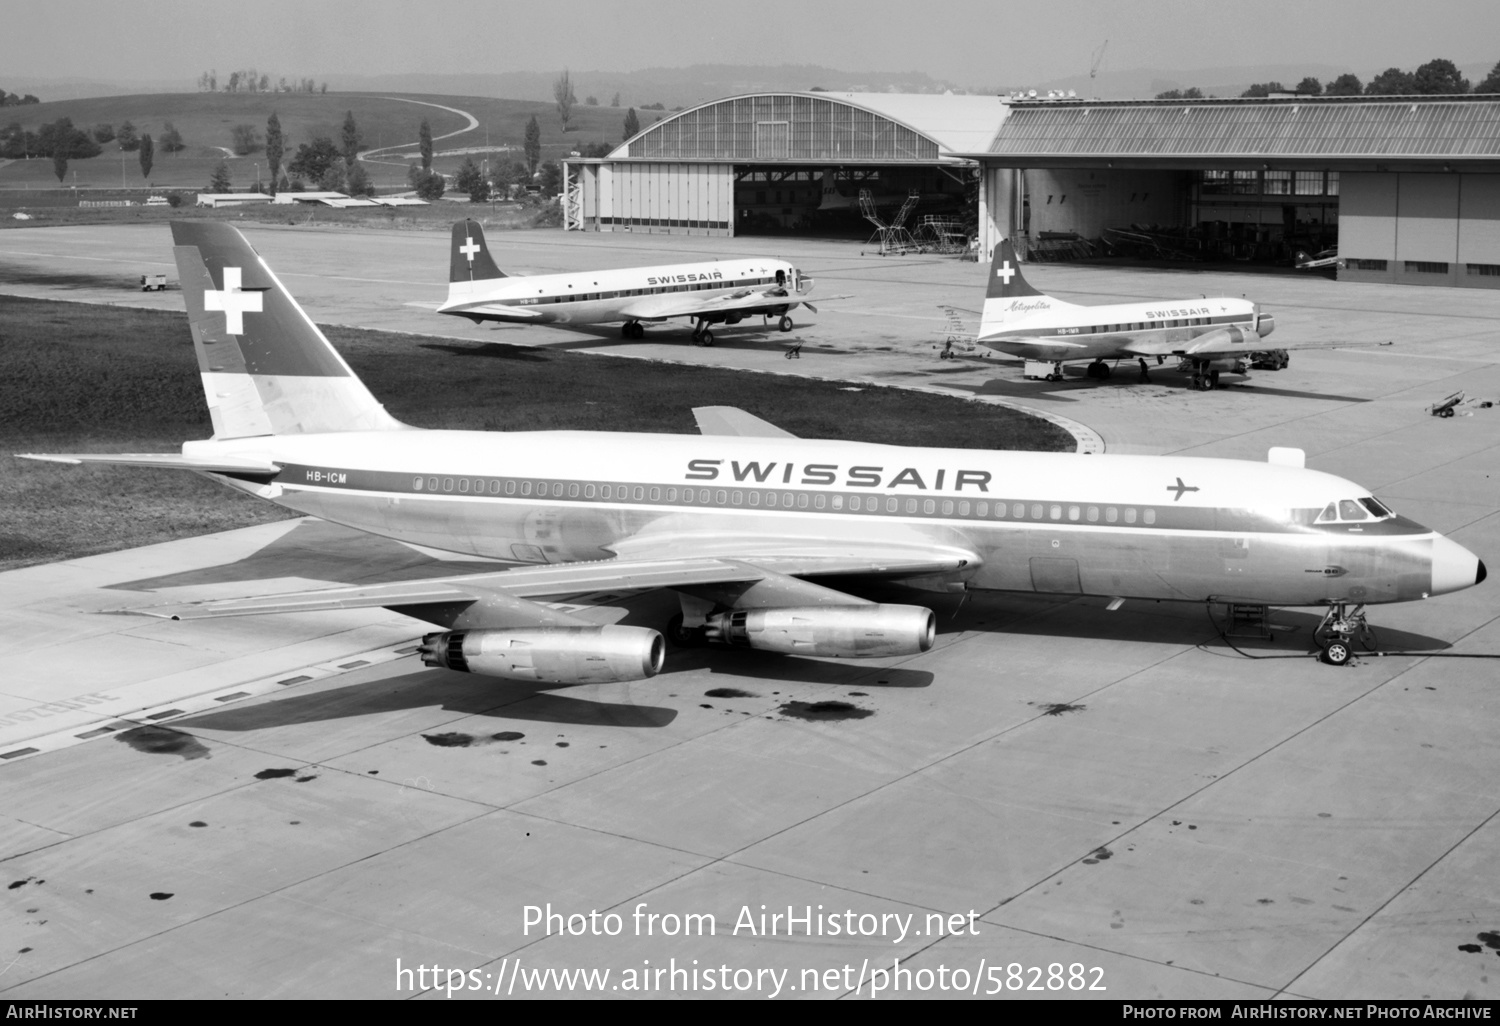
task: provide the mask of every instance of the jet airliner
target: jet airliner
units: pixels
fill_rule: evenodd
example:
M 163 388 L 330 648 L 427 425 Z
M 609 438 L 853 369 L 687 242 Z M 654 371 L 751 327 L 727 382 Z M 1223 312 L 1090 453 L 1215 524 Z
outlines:
M 1089 378 L 1110 377 L 1109 359 L 1134 358 L 1139 361 L 1142 381 L 1149 380 L 1148 359 L 1174 357 L 1191 369 L 1193 388 L 1207 391 L 1217 386 L 1221 370 L 1244 373 L 1254 355 L 1271 348 L 1260 341 L 1274 331 L 1274 318 L 1253 301 L 1223 297 L 1168 300 L 1116 305 L 1084 306 L 1068 303 L 1042 293 L 1027 283 L 1010 240 L 1004 239 L 995 247 L 977 341 L 988 347 L 1026 360 L 1026 377 L 1044 376 L 1049 381 L 1062 380 L 1062 363 L 1087 359 Z M 1279 349 L 1330 348 L 1326 342 L 1280 344 Z
M 815 283 L 787 261 L 756 257 L 678 265 L 615 269 L 532 276 L 508 276 L 495 264 L 479 223 L 469 220 L 454 224 L 450 252 L 450 281 L 448 299 L 436 311 L 473 320 L 537 324 L 621 324 L 622 338 L 643 339 L 645 325 L 681 316 L 697 322 L 691 338 L 697 345 L 713 345 L 710 324 L 736 324 L 748 316 L 776 317 L 779 330 L 790 331 L 795 325 L 788 311 L 801 304 L 816 314 L 817 310 L 803 298 Z
M 1302 467 L 1301 450 L 1273 450 L 1269 461 L 940 449 L 798 438 L 744 411 L 722 406 L 696 409 L 700 435 L 564 431 L 498 432 L 418 429 L 395 420 L 359 380 L 244 237 L 226 223 L 173 223 L 175 255 L 214 435 L 170 454 L 26 454 L 33 459 L 185 469 L 282 506 L 402 542 L 529 565 L 492 573 L 140 608 L 131 612 L 176 619 L 382 606 L 437 625 L 420 646 L 426 665 L 508 679 L 568 684 L 643 679 L 662 669 L 665 639 L 652 627 L 596 623 L 548 600 L 609 589 L 670 589 L 681 606 L 664 631 L 681 645 L 713 643 L 805 656 L 898 657 L 925 652 L 934 642 L 935 614 L 924 604 L 874 603 L 834 587 L 838 581 L 894 581 L 931 594 L 983 589 L 1131 599 L 1326 607 L 1324 659 L 1346 662 L 1366 604 L 1424 599 L 1479 584 L 1487 568 L 1463 546 L 1398 514 L 1353 481 Z

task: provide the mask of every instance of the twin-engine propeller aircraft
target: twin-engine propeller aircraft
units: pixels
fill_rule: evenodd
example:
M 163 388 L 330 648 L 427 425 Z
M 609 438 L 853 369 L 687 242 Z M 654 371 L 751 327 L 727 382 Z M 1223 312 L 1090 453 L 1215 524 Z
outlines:
M 1087 359 L 1089 378 L 1110 377 L 1109 359 L 1134 358 L 1139 361 L 1142 382 L 1149 380 L 1148 359 L 1176 358 L 1192 371 L 1192 388 L 1204 390 L 1216 388 L 1221 371 L 1245 374 L 1256 353 L 1269 349 L 1261 340 L 1275 329 L 1272 315 L 1260 312 L 1259 304 L 1241 298 L 1200 298 L 1102 306 L 1083 306 L 1067 303 L 1039 292 L 1027 282 L 1008 238 L 995 248 L 977 343 L 1026 360 L 1026 376 L 1062 380 L 1062 363 Z M 1289 343 L 1280 349 L 1329 348 L 1329 343 Z
M 701 436 L 570 431 L 492 432 L 417 429 L 390 417 L 238 231 L 225 223 L 173 223 L 175 254 L 214 436 L 184 443 L 181 453 L 27 455 L 36 459 L 185 469 L 280 505 L 374 534 L 445 551 L 536 564 L 493 573 L 133 609 L 172 619 L 381 606 L 439 625 L 420 648 L 426 665 L 505 678 L 570 684 L 647 678 L 662 668 L 664 643 L 657 629 L 591 621 L 546 600 L 608 590 L 671 588 L 682 608 L 665 629 L 680 644 L 711 642 L 796 655 L 885 658 L 919 654 L 934 643 L 934 614 L 922 605 L 878 604 L 828 586 L 831 580 L 895 581 L 936 594 L 984 589 L 1160 600 L 1327 607 L 1325 659 L 1338 664 L 1350 657 L 1349 635 L 1363 627 L 1362 604 L 1420 599 L 1473 586 L 1486 578 L 1485 565 L 1463 546 L 1396 514 L 1352 481 L 1302 468 L 1300 450 L 1274 450 L 1268 464 L 1219 459 L 932 449 L 797 438 L 734 407 L 695 409 Z
M 735 325 L 748 316 L 777 317 L 777 327 L 785 333 L 795 327 L 789 311 L 801 304 L 814 313 L 818 311 L 802 297 L 815 285 L 789 262 L 759 257 L 668 266 L 627 268 L 533 276 L 507 276 L 493 261 L 480 224 L 469 219 L 455 224 L 452 231 L 449 295 L 437 311 L 481 322 L 486 320 L 541 324 L 621 324 L 622 338 L 643 339 L 644 325 L 682 316 L 697 322 L 691 338 L 696 345 L 713 345 L 712 324 Z

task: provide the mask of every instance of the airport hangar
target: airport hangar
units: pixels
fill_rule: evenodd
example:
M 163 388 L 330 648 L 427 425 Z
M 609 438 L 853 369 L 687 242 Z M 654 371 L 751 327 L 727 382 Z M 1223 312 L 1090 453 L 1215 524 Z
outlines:
M 623 142 L 608 157 L 565 161 L 564 227 L 575 230 L 720 235 L 733 235 L 758 230 L 801 230 L 815 235 L 831 227 L 870 231 L 857 206 L 859 189 L 902 198 L 914 188 L 927 199 L 949 198 L 957 209 L 978 163 L 953 154 L 987 148 L 1006 113 L 1005 98 L 991 95 L 780 92 L 745 95 L 712 101 L 667 116 Z M 820 212 L 823 174 L 830 171 L 849 205 L 845 210 Z M 895 214 L 896 202 L 881 206 L 882 215 Z
M 1298 248 L 1311 253 L 1338 246 L 1340 280 L 1500 288 L 1500 96 L 1316 97 L 1130 101 L 907 94 L 775 93 L 728 98 L 676 113 L 627 140 L 605 159 L 568 161 L 564 226 L 571 229 L 733 235 L 743 214 L 778 217 L 781 227 L 815 231 L 821 171 L 833 167 L 850 195 L 864 182 L 903 181 L 897 172 L 919 170 L 943 187 L 979 170 L 977 238 L 985 260 L 1000 237 L 1012 237 L 1026 257 L 1042 260 L 1070 239 L 1098 239 L 1108 230 L 1141 224 L 1175 233 L 1205 258 L 1285 263 Z

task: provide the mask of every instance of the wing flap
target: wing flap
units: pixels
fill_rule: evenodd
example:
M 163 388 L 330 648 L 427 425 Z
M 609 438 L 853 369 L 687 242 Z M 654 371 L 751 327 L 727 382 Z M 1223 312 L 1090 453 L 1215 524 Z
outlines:
M 770 437 L 793 438 L 797 436 L 739 408 L 727 406 L 693 408 L 693 413 L 701 434 L 708 436 Z

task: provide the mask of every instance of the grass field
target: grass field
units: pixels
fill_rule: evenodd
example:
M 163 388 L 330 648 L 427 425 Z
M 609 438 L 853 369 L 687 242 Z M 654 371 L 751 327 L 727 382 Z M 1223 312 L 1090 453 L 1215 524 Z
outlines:
M 368 93 L 307 94 L 189 93 L 90 98 L 50 102 L 0 110 L 0 124 L 15 121 L 32 130 L 65 116 L 87 131 L 102 122 L 117 127 L 126 119 L 159 141 L 165 121 L 172 121 L 188 147 L 176 155 L 163 153 L 158 142 L 150 180 L 142 178 L 136 153 L 121 153 L 115 142 L 104 144 L 100 157 L 70 161 L 66 186 L 95 188 L 141 187 L 202 189 L 218 163 L 227 159 L 234 188 L 241 191 L 256 180 L 256 164 L 263 182 L 268 170 L 263 149 L 241 157 L 228 157 L 234 124 L 252 124 L 263 137 L 267 118 L 276 112 L 285 138 L 286 163 L 300 145 L 322 134 L 338 143 L 345 112 L 352 110 L 367 150 L 409 143 L 415 152 L 420 120 L 427 117 L 434 138 L 464 128 L 467 120 L 447 111 L 406 101 L 413 100 L 466 110 L 479 120 L 478 128 L 434 143 L 435 151 L 484 146 L 511 146 L 514 159 L 520 159 L 526 123 L 534 114 L 541 128 L 543 160 L 555 160 L 590 142 L 620 142 L 625 109 L 576 105 L 566 134 L 554 104 L 479 97 L 414 95 L 394 97 Z M 0 163 L 0 204 L 7 188 L 60 188 L 50 158 Z M 367 163 L 365 168 L 378 188 L 405 185 L 405 168 L 388 163 Z M 453 171 L 463 156 L 446 156 L 434 159 L 437 170 Z M 644 126 L 654 115 L 640 115 Z
M 0 570 L 280 520 L 294 514 L 182 472 L 75 466 L 10 459 L 17 452 L 169 452 L 211 433 L 185 315 L 0 296 L 0 459 Z M 1008 409 L 906 390 L 831 382 L 529 348 L 330 327 L 323 330 L 394 416 L 418 427 L 499 430 L 569 429 L 696 433 L 692 406 L 738 405 L 801 436 L 964 448 L 1069 450 L 1074 441 L 1059 427 Z

